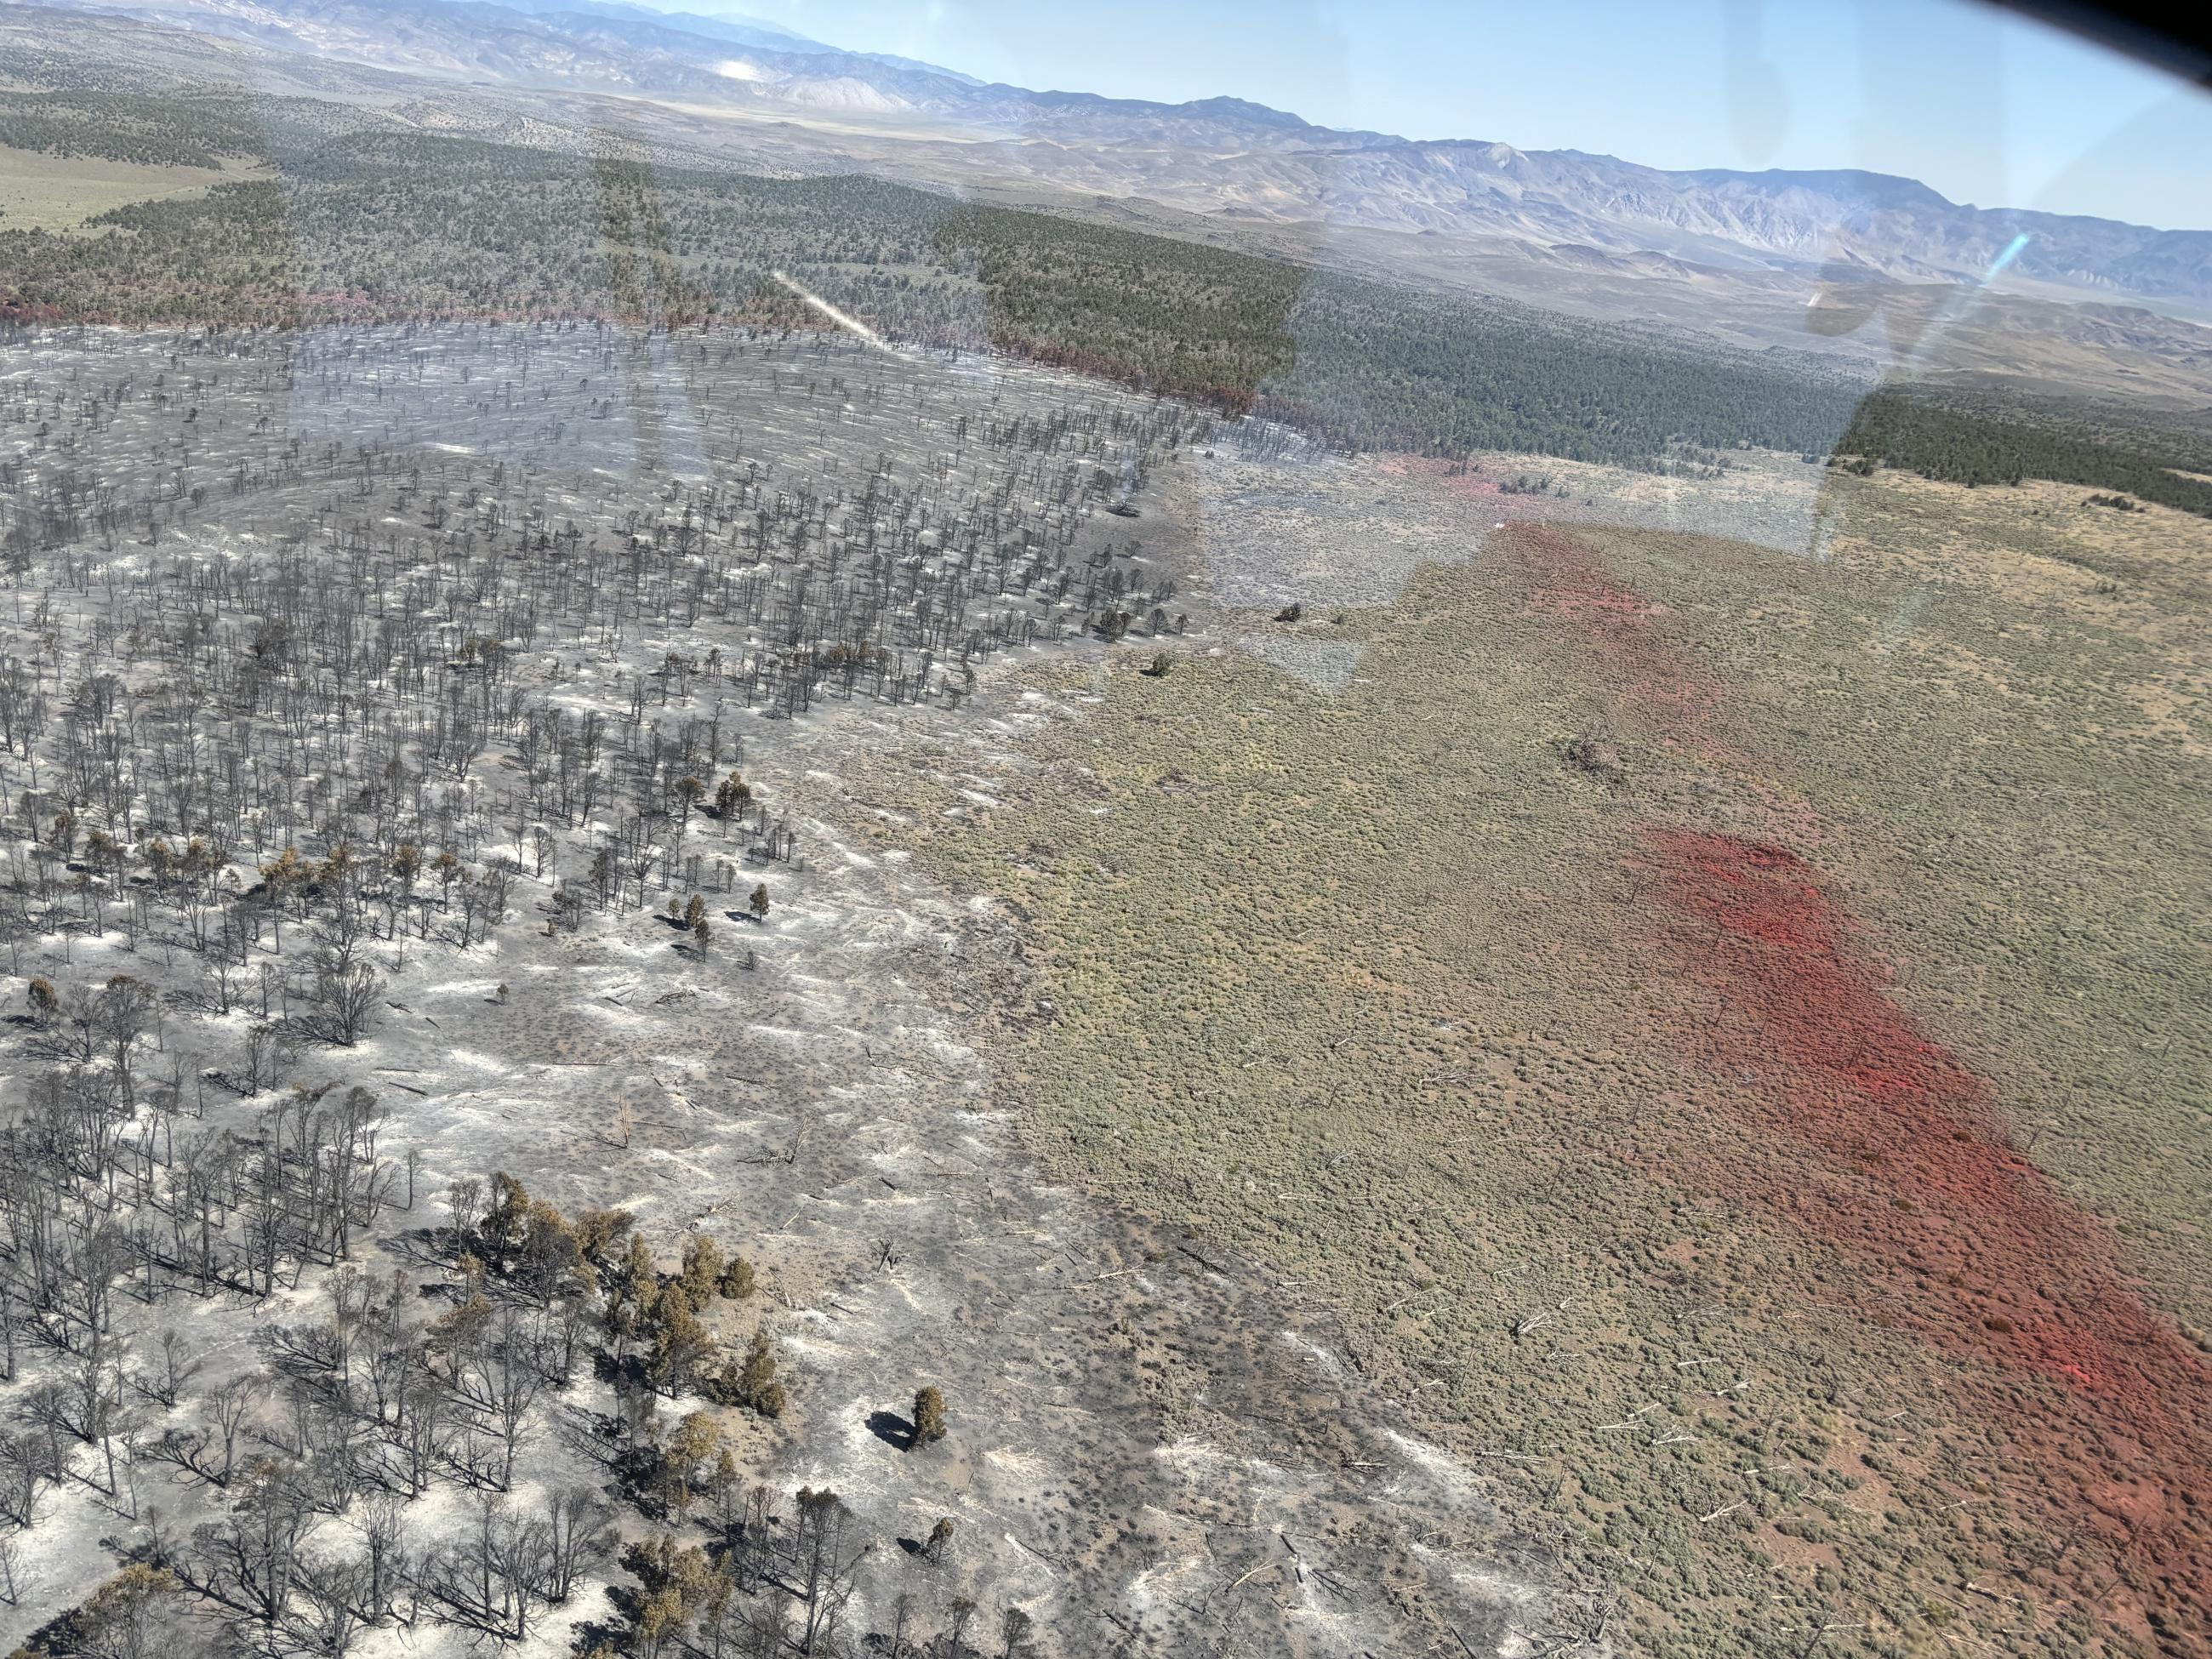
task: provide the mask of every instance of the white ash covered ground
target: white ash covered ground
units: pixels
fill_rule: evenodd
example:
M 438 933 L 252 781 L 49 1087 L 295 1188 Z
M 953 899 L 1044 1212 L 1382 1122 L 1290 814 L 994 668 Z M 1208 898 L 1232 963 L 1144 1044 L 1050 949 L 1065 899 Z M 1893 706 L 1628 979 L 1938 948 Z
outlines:
M 916 740 L 994 742 L 1033 714 L 998 683 L 1019 654 L 1178 633 L 1183 550 L 1151 485 L 1207 422 L 1165 402 L 988 359 L 883 351 L 838 338 L 514 323 L 275 336 L 12 332 L 0 347 L 0 918 L 15 987 L 0 1099 L 0 1319 L 9 1342 L 0 1480 L 7 1634 L 57 1652 L 218 1647 L 332 1655 L 506 1646 L 630 1654 L 1516 1651 L 1549 1617 L 1467 1474 L 1400 1436 L 1330 1339 L 1243 1266 L 1037 1182 L 970 1037 L 976 1020 L 1024 1008 L 1019 955 L 1005 920 L 846 844 L 838 757 Z
M 1331 637 L 1331 623 L 1346 611 L 1389 605 L 1420 566 L 1474 560 L 1492 532 L 1526 521 L 1658 529 L 1747 542 L 1823 558 L 1862 481 L 1794 456 L 1751 449 L 1664 457 L 1648 471 L 1530 456 L 1475 453 L 1455 461 L 1393 454 L 1334 454 L 1273 423 L 1249 421 L 1218 427 L 1164 482 L 1176 515 L 1190 527 L 1193 582 L 1182 602 L 1194 617 L 1206 599 L 1226 613 L 1218 620 L 1237 645 L 1319 690 L 1340 693 L 1359 677 L 1361 649 Z

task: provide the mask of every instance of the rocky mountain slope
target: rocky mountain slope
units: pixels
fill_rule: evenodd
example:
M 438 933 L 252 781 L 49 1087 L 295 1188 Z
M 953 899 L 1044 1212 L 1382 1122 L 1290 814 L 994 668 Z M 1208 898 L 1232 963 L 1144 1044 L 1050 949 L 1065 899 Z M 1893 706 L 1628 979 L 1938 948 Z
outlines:
M 1328 129 L 1232 96 L 1171 105 L 986 84 L 933 65 L 839 50 L 768 25 L 668 15 L 594 0 L 523 0 L 520 4 L 403 0 L 80 0 L 80 9 L 112 11 L 361 64 L 470 80 L 872 119 L 989 148 L 994 163 L 1061 188 L 1147 197 L 1188 210 L 1512 241 L 1623 258 L 1656 256 L 1721 270 L 1816 264 L 1831 282 L 1860 274 L 1905 281 L 1983 281 L 1995 270 L 2083 295 L 2212 301 L 2212 232 L 2161 230 L 2101 219 L 1960 206 L 1915 181 L 1869 173 L 1672 173 L 1576 150 L 1516 150 L 1504 143 L 1425 142 Z
M 1667 171 L 1577 151 L 1525 152 L 1499 143 L 1419 141 L 1315 126 L 1293 115 L 1230 96 L 1173 106 L 993 84 L 911 60 L 843 51 L 767 25 L 655 13 L 606 0 L 69 0 L 74 9 L 116 13 L 352 64 L 521 88 L 626 94 L 713 109 L 852 123 L 928 145 L 912 153 L 912 165 L 955 177 L 978 167 L 1061 189 L 1152 200 L 1187 211 L 1514 244 L 1540 258 L 1639 272 L 1793 270 L 1845 284 L 1856 280 L 1977 284 L 2003 270 L 2008 282 L 2059 295 L 2212 305 L 2212 232 L 2159 229 L 2100 219 L 1960 205 L 1911 179 L 1855 171 Z

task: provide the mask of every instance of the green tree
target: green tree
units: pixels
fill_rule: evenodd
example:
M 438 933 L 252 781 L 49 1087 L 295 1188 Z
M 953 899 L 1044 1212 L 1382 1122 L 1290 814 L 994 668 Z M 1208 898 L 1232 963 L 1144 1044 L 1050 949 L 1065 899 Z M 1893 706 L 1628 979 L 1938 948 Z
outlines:
M 660 1294 L 653 1315 L 650 1345 L 646 1363 L 647 1376 L 658 1388 L 672 1395 L 685 1382 L 696 1362 L 712 1347 L 712 1338 L 698 1319 L 681 1285 L 672 1285 Z
M 779 1417 L 787 1403 L 785 1390 L 776 1376 L 777 1365 L 771 1341 L 764 1326 L 757 1328 L 742 1364 L 726 1369 L 715 1382 L 715 1397 L 749 1407 L 766 1418 Z
M 687 1518 L 700 1467 L 723 1450 L 721 1426 L 710 1413 L 692 1411 L 682 1419 L 663 1450 L 663 1483 L 671 1503 L 680 1518 Z
M 714 1239 L 703 1234 L 689 1235 L 684 1245 L 678 1282 L 694 1306 L 704 1306 L 716 1293 L 726 1264 L 721 1250 Z
M 909 1447 L 928 1444 L 945 1438 L 949 1428 L 946 1405 L 941 1391 L 933 1384 L 920 1389 L 915 1397 L 913 1409 L 913 1432 Z

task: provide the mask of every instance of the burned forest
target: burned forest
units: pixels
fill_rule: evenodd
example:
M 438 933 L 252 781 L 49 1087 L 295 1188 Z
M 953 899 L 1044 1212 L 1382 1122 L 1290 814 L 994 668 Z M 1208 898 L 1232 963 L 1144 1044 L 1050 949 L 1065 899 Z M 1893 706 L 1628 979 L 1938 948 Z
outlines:
M 744 1214 L 632 1213 L 619 1173 L 641 1116 L 592 1085 L 577 1103 L 592 1149 L 538 1193 L 480 1139 L 433 1115 L 441 1051 L 497 1045 L 485 1021 L 534 1018 L 560 1048 L 567 996 L 680 1009 L 712 977 L 726 1000 L 778 997 L 779 922 L 819 875 L 801 817 L 779 797 L 791 733 L 842 708 L 957 723 L 994 655 L 1172 638 L 1188 625 L 1139 507 L 1153 471 L 1212 424 L 1186 407 L 1035 368 L 809 332 L 483 323 L 302 331 L 15 331 L 0 384 L 0 798 L 6 804 L 0 915 L 16 986 L 0 1165 L 0 1333 L 5 1339 L 2 1583 L 34 1650 L 135 1656 L 161 1646 L 340 1656 L 410 1632 L 509 1646 L 560 1638 L 597 1654 L 1024 1654 L 1041 1638 L 951 1515 L 918 1525 L 902 1555 L 836 1489 L 783 1482 L 761 1440 L 807 1407 L 779 1331 L 805 1312 L 804 1270 L 757 1271 Z M 632 986 L 583 985 L 519 958 L 627 929 Z M 880 1437 L 920 1463 L 961 1439 L 962 1399 L 918 1376 L 914 1423 Z M 741 1163 L 799 1179 L 780 1133 Z M 1076 1650 L 1152 1639 L 1093 1619 Z M 459 986 L 472 1008 L 443 1024 L 422 1000 Z
M 1570 91 L 1492 72 L 1497 32 L 1273 16 L 1164 18 L 1142 52 L 1116 15 L 1051 21 L 1067 75 L 957 5 L 891 22 L 787 4 L 769 19 L 533 0 L 28 0 L 0 11 L 0 1655 L 41 1659 L 2212 1659 L 2212 1025 L 2211 233 L 2086 213 L 2056 93 L 2027 173 L 1907 118 L 1981 107 L 1964 26 L 1898 55 L 1972 97 L 1884 79 L 1887 37 L 1814 9 L 1727 46 L 1705 98 L 1678 18 L 1541 16 Z M 1650 150 L 1514 148 L 1589 100 L 1594 30 L 1622 50 L 1609 104 L 1651 114 Z M 2134 199 L 2193 200 L 2145 143 L 2186 112 L 2148 102 L 2077 125 Z M 1316 50 L 1358 131 L 1251 100 Z M 2122 87 L 1969 8 L 1987 39 L 2069 96 Z M 1774 113 L 1836 73 L 1832 124 L 1737 119 L 1744 62 Z M 1926 182 L 1814 150 L 1862 129 Z M 2040 179 L 2033 207 L 1958 188 Z

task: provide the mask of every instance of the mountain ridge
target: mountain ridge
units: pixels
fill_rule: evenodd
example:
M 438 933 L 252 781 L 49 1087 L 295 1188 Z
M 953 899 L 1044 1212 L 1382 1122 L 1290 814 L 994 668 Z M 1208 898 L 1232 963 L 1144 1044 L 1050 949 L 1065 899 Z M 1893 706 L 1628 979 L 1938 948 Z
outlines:
M 1981 286 L 1996 276 L 2087 298 L 2212 305 L 2212 232 L 1952 202 L 1920 180 L 1860 169 L 1667 169 L 1577 150 L 1522 150 L 1495 140 L 1428 139 L 1320 126 L 1293 113 L 1227 94 L 1175 104 L 990 82 L 911 59 L 851 52 L 758 22 L 653 11 L 617 0 L 46 0 L 68 11 L 114 14 L 372 67 L 546 90 L 608 93 L 741 112 L 874 122 L 914 143 L 899 164 L 910 173 L 990 168 L 1070 191 L 1156 199 L 1184 210 L 1514 243 L 1538 252 L 1568 244 L 1629 260 L 1648 256 L 1722 269 L 1802 271 L 1820 280 L 1890 279 Z

